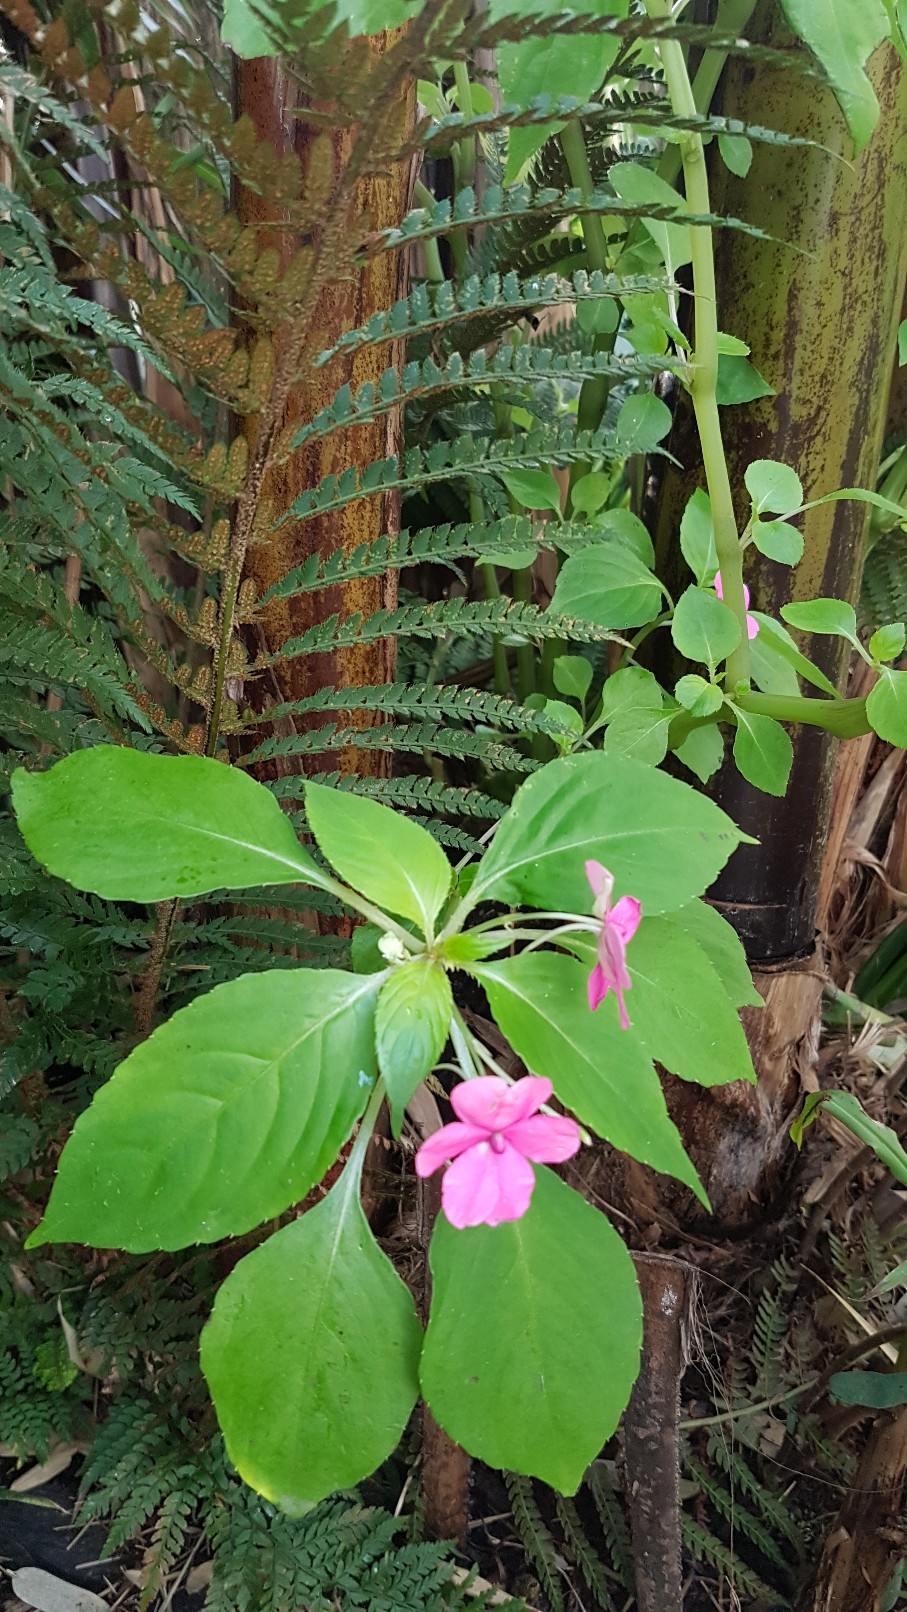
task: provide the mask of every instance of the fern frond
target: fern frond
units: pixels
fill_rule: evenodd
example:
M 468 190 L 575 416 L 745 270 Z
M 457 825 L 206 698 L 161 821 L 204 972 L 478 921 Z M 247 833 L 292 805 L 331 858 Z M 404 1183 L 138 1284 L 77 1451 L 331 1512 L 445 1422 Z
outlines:
M 241 759 L 241 765 L 248 766 L 279 757 L 326 754 L 352 747 L 366 751 L 376 750 L 417 754 L 427 751 L 436 755 L 461 759 L 472 757 L 483 760 L 493 769 L 518 772 L 531 772 L 538 764 L 512 747 L 489 741 L 486 735 L 459 729 L 446 730 L 437 723 L 427 721 L 419 723 L 386 723 L 366 728 L 332 725 L 308 732 L 266 740 Z
M 459 818 L 468 816 L 496 822 L 504 812 L 503 802 L 473 786 L 457 787 L 423 777 L 403 776 L 386 779 L 327 772 L 318 774 L 318 781 L 328 786 L 343 788 L 398 808 L 431 814 L 442 813 Z M 305 779 L 301 777 L 277 779 L 269 786 L 278 799 L 298 799 L 304 795 Z
M 391 637 L 436 639 L 444 635 L 473 638 L 498 636 L 514 642 L 565 639 L 588 643 L 622 640 L 615 633 L 576 618 L 560 616 L 532 605 L 503 598 L 476 602 L 457 598 L 433 604 L 414 603 L 364 617 L 358 611 L 341 622 L 336 615 L 285 643 L 280 650 L 253 665 L 252 671 L 306 654 L 320 653 Z
M 598 1607 L 604 1612 L 614 1612 L 614 1604 L 595 1547 L 588 1537 L 574 1502 L 559 1494 L 556 1501 L 557 1516 L 562 1526 L 570 1553 L 586 1584 L 594 1596 Z
M 699 1486 L 722 1518 L 748 1538 L 768 1560 L 781 1569 L 785 1569 L 786 1562 L 778 1545 L 772 1536 L 752 1513 L 738 1500 L 731 1486 L 712 1478 L 701 1464 L 692 1457 L 688 1457 L 685 1464 L 690 1476 Z M 732 1465 L 729 1475 L 732 1483 L 736 1468 Z
M 518 733 L 570 734 L 573 730 L 555 719 L 509 698 L 478 689 L 450 684 L 425 685 L 394 683 L 342 688 L 326 688 L 294 702 L 283 702 L 261 713 L 250 713 L 240 730 L 247 730 L 264 722 L 274 722 L 318 711 L 378 711 L 387 716 L 409 717 L 440 722 L 465 722 Z
M 554 1612 L 564 1612 L 564 1595 L 555 1557 L 554 1542 L 540 1512 L 534 1493 L 531 1478 L 506 1471 L 503 1475 L 511 1507 L 514 1525 L 527 1556 L 535 1569 Z
M 728 1546 L 707 1529 L 696 1522 L 687 1513 L 681 1512 L 681 1530 L 684 1543 L 696 1559 L 707 1563 L 719 1572 L 726 1583 L 754 1598 L 765 1597 L 772 1602 L 772 1592 L 753 1570 L 745 1566 Z
M 595 1462 L 585 1473 L 584 1483 L 591 1494 L 612 1562 L 624 1589 L 632 1594 L 635 1581 L 635 1574 L 633 1552 L 627 1523 L 615 1493 L 602 1475 Z

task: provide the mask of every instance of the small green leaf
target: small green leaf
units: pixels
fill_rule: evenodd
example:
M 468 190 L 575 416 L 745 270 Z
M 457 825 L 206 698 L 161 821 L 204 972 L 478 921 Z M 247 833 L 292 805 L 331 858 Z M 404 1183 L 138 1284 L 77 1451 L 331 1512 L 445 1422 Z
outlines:
M 240 57 L 250 59 L 279 54 L 279 47 L 275 44 L 266 24 L 252 7 L 248 0 L 225 0 L 221 33 L 222 42 L 230 47 Z
M 367 974 L 387 971 L 387 961 L 380 950 L 379 944 L 383 937 L 384 932 L 376 924 L 364 923 L 356 926 L 351 937 L 350 948 L 353 971 L 357 974 Z
M 801 482 L 795 471 L 785 464 L 770 460 L 756 460 L 747 467 L 744 476 L 745 485 L 750 494 L 756 514 L 790 515 L 799 510 L 803 502 L 803 491 Z
M 793 759 L 793 747 L 789 735 L 779 722 L 768 716 L 736 708 L 737 724 L 733 747 L 734 760 L 743 777 L 757 788 L 774 796 L 783 796 L 786 791 Z
M 879 1285 L 879 1292 L 889 1292 L 899 1286 L 907 1286 L 907 1261 L 904 1261 L 890 1271 Z
M 558 691 L 566 696 L 583 701 L 588 693 L 593 674 L 592 665 L 584 657 L 576 655 L 563 655 L 554 660 L 552 672 L 554 685 Z
M 650 536 L 643 522 L 629 510 L 621 508 L 603 511 L 593 523 L 594 532 L 597 539 L 614 539 L 630 549 L 646 568 L 653 569 L 655 561 L 654 547 Z
M 631 709 L 653 709 L 661 706 L 663 702 L 663 692 L 659 683 L 652 673 L 642 667 L 627 667 L 614 672 L 607 679 L 603 687 L 600 714 L 603 721 L 610 722 L 622 712 Z
M 531 952 L 476 965 L 471 971 L 484 986 L 496 1021 L 516 1052 L 532 1072 L 551 1079 L 557 1097 L 600 1136 L 639 1161 L 686 1183 L 706 1202 L 700 1181 L 669 1115 L 655 1068 L 635 1035 L 621 1030 L 616 1015 L 589 1009 L 587 991 L 588 966 L 574 958 L 552 953 Z
M 395 1135 L 399 1136 L 404 1109 L 418 1087 L 435 1066 L 447 1040 L 453 1004 L 449 979 L 443 968 L 433 961 L 418 959 L 394 969 L 380 991 L 375 1020 L 379 1069 L 384 1079 L 393 1118 Z
M 22 834 L 33 855 L 56 876 L 108 899 L 152 902 L 199 895 L 223 888 L 235 889 L 298 882 L 323 886 L 325 876 L 299 844 L 291 824 L 268 789 L 239 770 L 202 757 L 156 755 L 110 744 L 73 753 L 42 774 L 17 769 L 12 778 L 13 801 Z
M 374 1239 L 358 1200 L 358 1183 L 348 1170 L 325 1199 L 242 1259 L 221 1287 L 201 1340 L 201 1360 L 230 1458 L 243 1480 L 279 1507 L 297 1515 L 336 1490 L 348 1488 L 370 1475 L 397 1446 L 418 1395 L 418 1363 L 421 1333 L 412 1296 Z
M 242 976 L 212 989 L 173 1015 L 129 1055 L 79 1118 L 64 1150 L 45 1216 L 30 1242 L 67 1241 L 139 1253 L 161 1248 L 174 1249 L 243 1234 L 303 1198 L 334 1161 L 362 1112 L 375 1076 L 374 1018 L 380 975 L 357 976 L 330 969 L 292 969 Z
M 663 588 L 656 576 L 623 544 L 612 542 L 590 547 L 568 558 L 560 570 L 550 608 L 553 613 L 574 617 L 604 627 L 619 629 L 644 625 L 655 618 L 662 608 Z
M 716 389 L 716 400 L 720 406 L 742 404 L 776 394 L 773 389 L 748 358 L 736 355 L 719 355 Z
M 752 536 L 756 548 L 767 557 L 780 563 L 793 566 L 799 563 L 804 551 L 804 540 L 801 534 L 786 522 L 778 520 L 766 521 L 757 518 L 753 523 Z
M 437 1422 L 470 1453 L 494 1467 L 529 1474 L 568 1494 L 576 1490 L 588 1465 L 617 1426 L 638 1372 L 642 1333 L 641 1302 L 633 1264 L 626 1247 L 604 1216 L 547 1169 L 536 1168 L 536 1185 L 529 1210 L 519 1221 L 457 1232 L 442 1215 L 436 1223 L 430 1255 L 434 1295 L 420 1369 L 423 1394 Z
M 814 634 L 838 636 L 843 637 L 857 648 L 862 649 L 857 633 L 857 620 L 853 607 L 845 601 L 832 598 L 821 598 L 810 601 L 788 603 L 781 607 L 781 615 L 786 622 L 796 629 Z
M 659 765 L 667 753 L 671 721 L 674 713 L 659 706 L 655 708 L 633 707 L 621 711 L 608 725 L 603 747 L 606 754 L 624 757 L 652 766 Z
M 878 121 L 879 107 L 872 85 L 864 69 L 871 54 L 890 33 L 890 24 L 880 0 L 788 0 L 781 0 L 781 7 L 791 29 L 813 52 L 827 73 L 858 151 L 866 145 Z
M 449 894 L 453 871 L 440 845 L 419 825 L 375 801 L 346 791 L 308 782 L 305 791 L 306 814 L 318 846 L 344 879 L 371 901 L 419 925 L 425 935 L 429 933 Z
M 843 1404 L 881 1409 L 887 1409 L 907 1405 L 907 1371 L 878 1372 L 862 1370 L 836 1373 L 830 1379 L 828 1385 L 830 1393 Z
M 751 611 L 760 628 L 759 636 L 751 643 L 751 654 L 755 671 L 764 655 L 780 658 L 798 675 L 834 699 L 838 697 L 838 691 L 827 676 L 798 650 L 792 637 L 776 619 L 758 611 Z M 765 692 L 800 693 L 795 679 L 794 685 L 786 687 L 776 686 L 766 687 L 764 683 L 759 684 Z
M 724 702 L 724 696 L 722 690 L 714 684 L 708 682 L 697 674 L 689 674 L 680 679 L 675 688 L 675 696 L 679 703 L 693 716 L 698 718 L 712 715 L 718 712 Z
M 724 740 L 720 728 L 715 724 L 695 728 L 677 748 L 673 754 L 703 783 L 707 783 L 721 765 L 724 757 Z
M 475 563 L 479 566 L 489 565 L 511 570 L 523 570 L 528 568 L 533 562 L 538 552 L 536 547 L 527 547 L 487 556 L 478 556 Z
M 711 514 L 710 499 L 703 489 L 696 489 L 687 503 L 680 525 L 680 539 L 681 551 L 699 584 L 711 585 L 718 568 Z
M 540 696 L 530 696 L 526 703 L 530 705 L 530 700 L 537 699 L 541 702 L 536 708 L 567 729 L 568 733 L 551 733 L 549 736 L 554 744 L 562 753 L 567 754 L 574 748 L 575 738 L 583 733 L 583 719 L 581 713 L 573 706 L 568 705 L 564 702 Z
M 550 762 L 520 786 L 478 868 L 468 896 L 470 906 L 485 898 L 554 910 L 590 911 L 591 898 L 583 861 L 597 859 L 615 874 L 618 888 L 636 895 L 648 913 L 670 911 L 702 893 L 746 835 L 716 806 L 696 790 L 658 770 L 598 752 L 585 752 Z
M 680 218 L 685 210 L 685 203 L 673 187 L 647 167 L 633 161 L 615 163 L 608 169 L 608 180 L 618 196 L 632 205 L 673 208 Z M 642 221 L 643 226 L 659 248 L 669 274 L 673 275 L 677 269 L 691 261 L 691 227 L 681 222 L 670 222 L 643 216 Z
M 732 611 L 714 593 L 692 585 L 681 596 L 676 605 L 671 626 L 672 639 L 679 653 L 686 659 L 706 663 L 711 673 L 738 647 L 741 637 L 740 624 Z
M 651 392 L 643 392 L 627 399 L 620 409 L 616 424 L 616 449 L 621 455 L 646 454 L 654 451 L 670 431 L 673 421 L 671 412 L 665 403 Z
M 720 154 L 729 171 L 741 178 L 747 177 L 752 161 L 753 153 L 751 142 L 745 136 L 724 134 L 718 134 L 718 143 Z
M 870 691 L 866 704 L 866 712 L 873 729 L 883 740 L 902 748 L 907 748 L 907 672 L 882 668 L 878 681 Z
M 718 332 L 717 343 L 719 355 L 726 354 L 733 356 L 749 356 L 751 350 L 749 345 L 741 339 L 723 332 Z
M 559 516 L 561 507 L 561 491 L 556 479 L 549 470 L 527 469 L 518 468 L 501 472 L 501 479 L 514 500 L 525 510 L 550 510 Z
M 571 501 L 574 512 L 593 514 L 605 504 L 611 490 L 612 479 L 601 472 L 590 472 L 578 479 L 571 489 Z
M 893 623 L 882 626 L 872 634 L 868 646 L 869 653 L 875 663 L 893 661 L 900 657 L 907 641 L 907 628 L 904 623 Z
M 580 328 L 585 334 L 592 335 L 613 334 L 618 328 L 620 321 L 620 308 L 616 300 L 610 297 L 582 299 L 576 306 L 576 317 Z

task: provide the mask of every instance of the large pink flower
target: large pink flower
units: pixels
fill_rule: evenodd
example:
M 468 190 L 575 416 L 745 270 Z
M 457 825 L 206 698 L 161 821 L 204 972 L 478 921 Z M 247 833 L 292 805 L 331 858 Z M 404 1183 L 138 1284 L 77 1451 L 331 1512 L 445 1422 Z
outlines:
M 588 980 L 589 1007 L 594 1011 L 613 988 L 618 999 L 621 1028 L 631 1027 L 623 993 L 633 985 L 626 963 L 626 948 L 637 930 L 641 916 L 641 902 L 629 896 L 622 897 L 612 908 L 610 902 L 614 884 L 614 876 L 596 860 L 586 860 L 585 869 L 594 897 L 593 913 L 601 922 L 598 944 L 598 961 Z
M 748 639 L 753 640 L 759 634 L 760 628 L 758 622 L 752 614 L 746 614 L 746 620 Z M 723 600 L 723 590 L 720 570 L 715 573 L 713 585 L 718 598 Z M 744 605 L 747 611 L 750 603 L 750 589 L 744 584 L 743 589 Z
M 536 1178 L 530 1162 L 560 1163 L 578 1151 L 581 1139 L 578 1124 L 566 1116 L 538 1114 L 537 1110 L 551 1098 L 553 1085 L 546 1079 L 530 1075 L 511 1084 L 501 1078 L 490 1076 L 471 1079 L 453 1088 L 451 1102 L 459 1121 L 442 1127 L 422 1144 L 414 1160 L 418 1176 L 429 1177 L 448 1160 L 453 1160 L 442 1181 L 442 1206 L 447 1219 L 458 1229 L 485 1224 L 493 1226 L 521 1218 L 528 1210 Z

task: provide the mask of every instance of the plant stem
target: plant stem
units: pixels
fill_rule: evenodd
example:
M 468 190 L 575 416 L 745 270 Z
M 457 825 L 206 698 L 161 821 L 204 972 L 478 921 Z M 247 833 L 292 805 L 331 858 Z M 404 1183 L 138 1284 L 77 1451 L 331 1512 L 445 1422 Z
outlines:
M 695 347 L 691 359 L 690 390 L 697 424 L 712 513 L 713 526 L 724 601 L 737 618 L 741 632 L 740 644 L 727 660 L 728 685 L 749 684 L 750 663 L 743 586 L 742 557 L 717 401 L 718 345 L 717 295 L 712 230 L 705 226 L 689 226 L 695 306 Z M 705 152 L 701 136 L 693 131 L 682 134 L 680 146 L 688 213 L 704 215 L 711 211 Z M 658 46 L 672 107 L 677 114 L 693 118 L 698 113 L 681 43 L 677 40 L 662 39 Z M 652 19 L 671 20 L 671 0 L 643 0 L 648 14 Z
M 431 284 L 442 284 L 446 278 L 440 256 L 439 241 L 436 236 L 423 241 L 423 248 L 426 278 Z M 436 198 L 421 180 L 417 179 L 414 186 L 413 199 L 419 206 L 430 210 L 436 203 Z
M 372 1090 L 349 1156 L 340 1179 L 347 1181 L 347 1191 L 358 1193 L 366 1152 L 374 1130 L 380 1110 L 385 1099 L 384 1080 L 379 1076 Z

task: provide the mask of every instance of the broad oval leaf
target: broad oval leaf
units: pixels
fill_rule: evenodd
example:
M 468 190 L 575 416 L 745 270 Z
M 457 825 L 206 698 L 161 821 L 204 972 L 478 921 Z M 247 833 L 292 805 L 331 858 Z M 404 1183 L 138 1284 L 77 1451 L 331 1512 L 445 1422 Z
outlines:
M 718 568 L 710 501 L 707 493 L 702 489 L 696 489 L 688 501 L 680 525 L 680 546 L 684 557 L 699 583 L 704 585 L 711 582 Z
M 359 1203 L 357 1181 L 345 1175 L 328 1197 L 244 1258 L 221 1287 L 201 1340 L 201 1359 L 230 1458 L 243 1479 L 279 1507 L 298 1514 L 336 1490 L 349 1487 L 371 1474 L 398 1444 L 418 1394 L 417 1372 L 421 1333 L 412 1296 L 374 1239 Z
M 755 1081 L 751 1056 L 735 1005 L 703 947 L 682 924 L 680 913 L 673 918 L 644 917 L 627 951 L 627 963 L 633 984 L 628 999 L 634 1034 L 649 1056 L 679 1077 L 708 1087 L 741 1079 Z M 615 1012 L 616 1004 L 608 998 L 597 1013 Z
M 716 723 L 695 728 L 677 748 L 674 754 L 701 782 L 706 783 L 711 778 L 721 765 L 724 757 L 724 738 L 720 728 Z
M 744 480 L 757 514 L 789 515 L 799 510 L 803 502 L 803 489 L 799 478 L 792 468 L 781 462 L 762 459 L 751 462 L 744 474 Z
M 333 866 L 350 885 L 380 906 L 418 924 L 427 935 L 449 894 L 453 874 L 443 850 L 424 828 L 378 802 L 345 791 L 309 782 L 305 791 L 306 814 L 316 842 Z
M 868 646 L 869 654 L 876 663 L 886 662 L 896 660 L 902 655 L 907 639 L 907 626 L 902 622 L 883 625 L 872 634 Z
M 673 187 L 650 168 L 634 161 L 614 163 L 608 170 L 608 180 L 619 197 L 632 205 L 674 210 L 678 221 L 669 221 L 643 216 L 642 224 L 660 250 L 669 274 L 674 274 L 678 268 L 691 261 L 692 251 L 691 228 L 681 221 L 686 208 L 684 200 Z
M 270 9 L 275 17 L 279 17 L 281 8 L 278 0 L 254 0 L 225 0 L 221 37 L 240 57 L 251 58 L 283 54 L 283 47 L 277 44 L 267 26 L 267 14 Z M 413 15 L 413 7 L 404 0 L 334 0 L 337 21 L 346 23 L 351 36 L 371 34 L 404 25 Z
M 550 510 L 560 515 L 561 493 L 558 483 L 550 470 L 519 468 L 501 472 L 501 479 L 514 500 L 523 508 L 530 511 Z
M 601 1137 L 639 1161 L 684 1182 L 707 1204 L 705 1193 L 668 1112 L 662 1088 L 652 1062 L 632 1033 L 624 1032 L 612 1016 L 589 1010 L 586 985 L 589 969 L 577 959 L 550 952 L 531 952 L 476 965 L 470 970 L 484 985 L 494 1017 L 515 1051 L 532 1072 L 551 1079 L 557 1097 Z
M 453 1003 L 448 975 L 438 963 L 425 959 L 417 959 L 394 969 L 381 989 L 376 1010 L 377 1061 L 385 1083 L 397 1134 L 402 1123 L 403 1111 L 416 1089 L 435 1066 L 447 1040 Z
M 32 1246 L 56 1240 L 140 1252 L 181 1247 L 243 1234 L 301 1199 L 330 1167 L 361 1114 L 375 1077 L 374 1014 L 381 976 L 355 976 L 336 970 L 297 969 L 242 976 L 213 989 L 178 1012 L 132 1052 L 81 1115 L 63 1152 L 45 1217 L 31 1239 Z
M 626 759 L 589 751 L 550 762 L 519 788 L 482 861 L 468 893 L 469 905 L 489 899 L 558 910 L 591 911 L 591 896 L 584 870 L 585 859 L 599 860 L 616 875 L 616 894 L 633 893 L 648 914 L 670 911 L 697 896 L 713 881 L 737 845 L 747 838 L 723 812 L 699 792 L 664 773 Z
M 867 697 L 866 712 L 874 731 L 888 742 L 900 747 L 907 747 L 907 672 L 892 670 L 886 667 L 881 669 L 880 677 Z
M 584 657 L 577 655 L 562 655 L 554 659 L 552 673 L 554 685 L 558 692 L 581 701 L 585 699 L 592 681 L 593 671 L 591 663 Z
M 522 1219 L 504 1225 L 457 1231 L 441 1215 L 436 1224 L 430 1252 L 434 1297 L 419 1370 L 423 1394 L 436 1420 L 456 1442 L 489 1465 L 537 1477 L 564 1493 L 575 1492 L 588 1465 L 617 1426 L 638 1372 L 642 1334 L 641 1301 L 633 1264 L 625 1245 L 604 1216 L 546 1169 L 536 1168 L 536 1184 L 529 1210 Z
M 753 522 L 752 537 L 756 548 L 767 557 L 781 563 L 792 566 L 798 564 L 804 553 L 804 540 L 800 532 L 786 521 L 780 520 L 763 520 L 758 518 Z
M 619 542 L 606 542 L 590 547 L 567 559 L 560 570 L 550 608 L 553 613 L 574 617 L 601 626 L 619 629 L 643 625 L 653 620 L 661 610 L 664 590 L 661 583 L 631 549 Z
M 643 392 L 628 398 L 620 409 L 616 423 L 616 448 L 621 455 L 644 454 L 654 451 L 671 430 L 673 419 L 671 412 L 665 403 L 651 392 Z
M 858 645 L 856 616 L 853 606 L 846 601 L 833 598 L 818 598 L 813 600 L 786 604 L 781 607 L 781 616 L 794 628 L 814 634 L 840 636 Z
M 671 626 L 672 639 L 679 653 L 686 659 L 707 664 L 711 671 L 739 646 L 741 636 L 740 624 L 732 611 L 715 593 L 692 585 L 681 596 L 676 605 Z
M 736 708 L 737 723 L 733 746 L 734 759 L 741 774 L 756 788 L 777 797 L 783 796 L 786 792 L 793 760 L 793 744 L 785 728 L 772 717 Z
M 829 1379 L 828 1387 L 831 1394 L 843 1404 L 870 1407 L 876 1409 L 887 1409 L 907 1405 L 907 1371 L 882 1372 L 861 1370 L 836 1373 Z
M 297 882 L 324 885 L 324 875 L 298 842 L 291 824 L 268 789 L 237 769 L 203 757 L 155 755 L 123 747 L 106 745 L 73 753 L 42 774 L 18 769 L 12 779 L 13 800 L 22 835 L 34 856 L 55 875 L 108 899 L 151 902 L 195 896 L 223 888 L 243 888 Z

